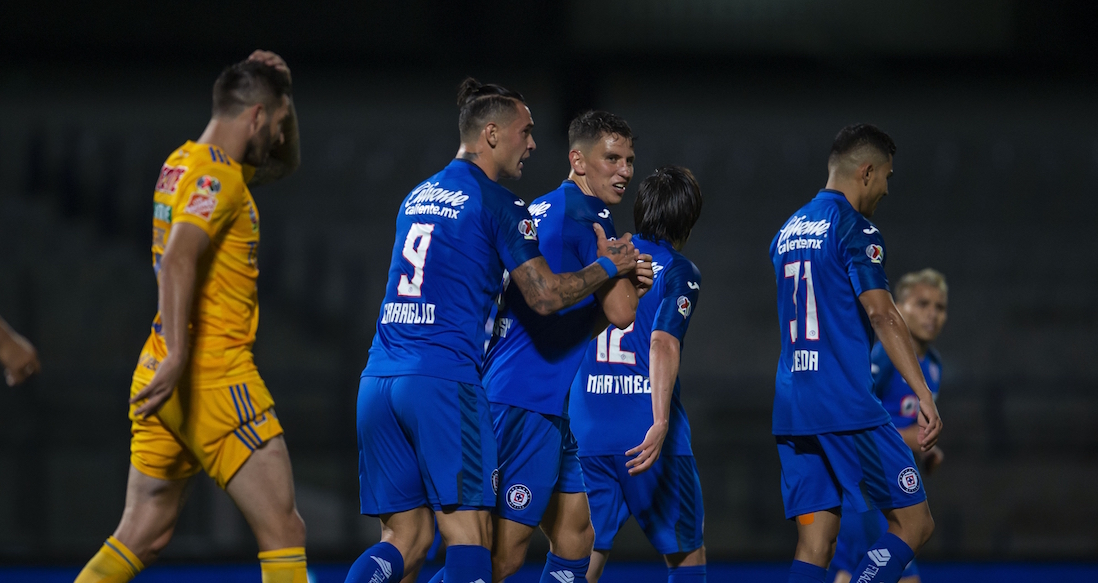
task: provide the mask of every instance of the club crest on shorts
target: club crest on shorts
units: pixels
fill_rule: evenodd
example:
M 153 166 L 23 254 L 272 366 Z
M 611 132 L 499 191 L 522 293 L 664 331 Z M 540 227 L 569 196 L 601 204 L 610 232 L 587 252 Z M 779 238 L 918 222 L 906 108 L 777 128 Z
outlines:
M 515 484 L 510 487 L 506 494 L 506 500 L 509 507 L 514 510 L 519 511 L 525 509 L 529 504 L 532 498 L 532 494 L 529 488 L 522 484 Z
M 866 249 L 866 253 L 871 262 L 878 264 L 882 264 L 884 257 L 884 252 L 882 246 L 875 244 L 871 244 Z
M 689 316 L 692 306 L 690 300 L 685 296 L 679 296 L 677 300 L 678 312 L 685 318 Z
M 903 491 L 909 494 L 913 494 L 919 491 L 920 487 L 920 480 L 918 472 L 912 467 L 907 467 L 900 472 L 898 476 L 898 484 Z
M 491 476 L 491 483 L 493 495 L 498 495 L 499 475 L 499 469 L 493 469 Z
M 530 219 L 524 219 L 519 222 L 518 227 L 519 232 L 523 235 L 524 239 L 529 240 L 537 240 L 537 234 L 534 222 Z

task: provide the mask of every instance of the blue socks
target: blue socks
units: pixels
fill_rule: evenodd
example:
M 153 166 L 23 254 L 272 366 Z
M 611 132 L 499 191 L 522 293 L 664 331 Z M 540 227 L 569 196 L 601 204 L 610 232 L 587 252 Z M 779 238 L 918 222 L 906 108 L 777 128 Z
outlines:
M 444 576 L 445 583 L 478 583 L 478 579 L 484 583 L 492 583 L 492 568 L 491 557 L 489 549 L 478 545 L 459 545 L 447 547 Z
M 706 565 L 696 565 L 698 566 L 674 567 L 668 569 L 668 583 L 706 583 Z
M 430 579 L 429 583 L 443 583 L 445 572 L 445 565 L 443 568 L 439 569 L 435 575 Z
M 577 560 L 566 560 L 550 552 L 546 556 L 546 563 L 539 582 L 541 583 L 585 583 L 587 573 L 590 563 L 590 556 Z
M 905 568 L 914 556 L 914 551 L 905 543 L 892 533 L 886 532 L 870 549 L 851 575 L 851 583 L 864 583 L 885 582 L 894 583 L 899 580 Z
M 392 544 L 385 542 L 380 542 L 365 551 L 355 562 L 351 567 L 346 578 L 346 583 L 398 583 L 404 576 L 404 563 L 402 555 Z
M 794 560 L 791 565 L 789 572 L 788 583 L 826 583 L 827 577 L 827 570 L 821 567 L 805 562 Z

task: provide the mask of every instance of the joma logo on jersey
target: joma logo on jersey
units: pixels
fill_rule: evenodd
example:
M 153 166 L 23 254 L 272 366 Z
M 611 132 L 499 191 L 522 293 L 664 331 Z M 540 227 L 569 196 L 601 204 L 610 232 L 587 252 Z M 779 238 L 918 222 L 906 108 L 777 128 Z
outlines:
M 439 182 L 433 183 L 428 181 L 422 184 L 412 191 L 405 203 L 406 207 L 416 204 L 429 203 L 437 203 L 444 204 L 454 207 L 463 207 L 464 203 L 469 199 L 469 195 L 464 195 L 462 191 L 453 191 L 442 188 L 438 188 Z
M 819 362 L 818 355 L 818 351 L 810 350 L 795 350 L 793 354 L 793 363 L 792 372 L 813 371 L 818 371 Z
M 178 181 L 187 170 L 185 166 L 174 166 L 164 165 L 161 170 L 155 189 L 158 193 L 173 194 L 176 192 Z

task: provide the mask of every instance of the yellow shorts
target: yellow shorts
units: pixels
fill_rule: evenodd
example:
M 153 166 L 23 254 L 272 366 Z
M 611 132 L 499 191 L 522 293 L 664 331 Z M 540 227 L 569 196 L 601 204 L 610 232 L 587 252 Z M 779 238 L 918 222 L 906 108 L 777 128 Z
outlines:
M 155 415 L 145 418 L 135 418 L 136 404 L 130 406 L 131 432 L 131 464 L 143 474 L 163 480 L 176 480 L 190 477 L 204 469 L 222 489 L 255 450 L 271 439 L 283 433 L 283 429 L 275 415 L 271 395 L 260 377 L 256 375 L 250 380 L 222 388 L 196 389 L 180 385 Z M 140 391 L 147 383 L 135 380 L 131 386 L 131 396 Z

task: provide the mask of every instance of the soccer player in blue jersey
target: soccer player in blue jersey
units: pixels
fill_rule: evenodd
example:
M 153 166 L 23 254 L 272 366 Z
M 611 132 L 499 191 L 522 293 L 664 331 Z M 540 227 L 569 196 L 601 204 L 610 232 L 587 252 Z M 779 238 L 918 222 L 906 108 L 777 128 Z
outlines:
M 825 582 L 839 528 L 842 508 L 859 513 L 875 508 L 884 512 L 890 526 L 851 573 L 857 583 L 884 581 L 893 583 L 933 531 L 933 522 L 912 453 L 904 443 L 883 406 L 871 391 L 870 350 L 874 332 L 895 368 L 918 397 L 919 448 L 925 452 L 934 447 L 942 426 L 934 400 L 920 369 L 909 331 L 893 301 L 884 269 L 885 249 L 880 230 L 868 220 L 887 191 L 896 146 L 889 136 L 871 124 L 855 124 L 841 130 L 830 148 L 827 186 L 785 222 L 769 248 L 776 275 L 781 351 L 776 377 L 773 424 L 782 470 L 782 493 L 787 518 L 797 520 L 798 542 L 788 582 Z
M 898 309 L 910 329 L 923 374 L 933 395 L 937 399 L 941 377 L 941 359 L 932 344 L 940 334 L 947 317 L 948 289 L 944 276 L 938 271 L 929 268 L 904 275 L 896 286 L 895 293 Z M 905 443 L 921 461 L 925 472 L 930 475 L 941 463 L 945 455 L 937 445 L 924 453 L 919 449 L 917 416 L 919 411 L 918 398 L 901 376 L 897 374 L 882 345 L 877 342 L 872 351 L 873 390 L 891 416 Z M 861 560 L 871 544 L 888 528 L 887 520 L 877 510 L 864 513 L 847 513 L 842 516 L 835 555 L 830 569 L 837 574 L 833 583 L 849 583 L 850 573 Z M 920 581 L 917 565 L 912 560 L 903 572 L 899 583 L 916 583 Z
M 444 579 L 450 583 L 486 583 L 491 580 L 489 509 L 496 505 L 491 476 L 497 466 L 496 449 L 486 396 L 481 384 L 483 326 L 506 269 L 529 307 L 545 316 L 583 300 L 615 276 L 633 273 L 639 259 L 628 234 L 617 240 L 607 240 L 600 225 L 595 224 L 597 259 L 575 272 L 555 274 L 539 251 L 535 224 L 523 201 L 496 182 L 502 178 L 520 178 L 524 161 L 534 149 L 531 114 L 520 93 L 467 78 L 458 91 L 460 144 L 456 160 L 412 190 L 399 209 L 387 286 L 367 364 L 360 383 L 357 420 L 359 446 L 361 512 L 382 519 L 382 541 L 364 552 L 351 568 L 347 581 L 377 583 L 395 582 L 418 570 L 433 539 L 434 518 L 448 547 Z
M 691 432 L 680 398 L 679 367 L 684 335 L 697 306 L 700 289 L 700 272 L 681 252 L 699 216 L 702 204 L 700 189 L 690 170 L 675 166 L 662 167 L 641 183 L 633 211 L 637 234 L 633 239 L 638 251 L 652 255 L 655 277 L 652 289 L 640 300 L 635 321 L 628 326 L 612 325 L 591 342 L 571 387 L 569 411 L 575 431 L 595 529 L 594 551 L 586 580 L 593 583 L 600 578 L 616 534 L 630 515 L 634 516 L 652 544 L 666 559 L 669 582 L 704 582 L 706 577 L 705 554 L 702 537 L 704 515 L 699 479 L 691 447 Z
M 647 262 L 634 272 L 648 280 L 634 283 L 624 277 L 606 283 L 593 295 L 560 312 L 544 316 L 531 309 L 515 285 L 505 285 L 491 345 L 486 356 L 483 381 L 491 407 L 499 459 L 499 497 L 494 519 L 493 580 L 501 581 L 518 571 L 523 563 L 534 530 L 539 524 L 551 543 L 541 580 L 548 583 L 583 579 L 587 571 L 594 536 L 577 449 L 565 411 L 569 387 L 602 313 L 608 321 L 623 328 L 632 324 L 640 293 L 650 285 L 651 264 Z M 570 176 L 555 190 L 535 200 L 529 208 L 538 230 L 540 250 L 553 271 L 572 271 L 588 264 L 597 258 L 596 239 L 590 224 L 600 224 L 609 237 L 616 231 L 607 205 L 619 203 L 633 175 L 633 132 L 623 119 L 607 112 L 589 111 L 572 120 L 569 129 Z

